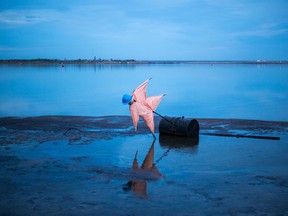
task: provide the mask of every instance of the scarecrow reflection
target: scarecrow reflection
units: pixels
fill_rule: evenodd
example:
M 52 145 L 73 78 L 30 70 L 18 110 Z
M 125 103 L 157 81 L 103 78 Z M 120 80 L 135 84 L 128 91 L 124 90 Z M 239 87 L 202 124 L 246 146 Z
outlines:
M 138 194 L 147 195 L 147 182 L 150 181 L 155 181 L 162 177 L 162 175 L 159 171 L 154 162 L 154 146 L 155 140 L 154 140 L 145 158 L 141 167 L 138 166 L 137 156 L 138 152 L 138 150 L 136 153 L 133 161 L 132 168 L 134 172 L 135 170 L 135 175 L 133 175 L 133 180 L 131 180 L 126 184 L 123 186 L 123 190 L 127 191 L 131 190 L 135 193 Z

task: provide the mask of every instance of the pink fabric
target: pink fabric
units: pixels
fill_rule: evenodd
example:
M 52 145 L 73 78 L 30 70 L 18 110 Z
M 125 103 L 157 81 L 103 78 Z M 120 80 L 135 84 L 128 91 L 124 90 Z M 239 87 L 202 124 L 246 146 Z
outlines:
M 154 134 L 154 115 L 153 113 L 159 105 L 164 95 L 165 94 L 157 95 L 159 96 L 154 96 L 147 98 L 146 95 L 146 91 L 148 83 L 150 79 L 148 79 L 134 90 L 132 94 L 132 98 L 135 102 L 130 105 L 130 110 L 132 118 L 133 124 L 136 131 L 137 129 L 138 122 L 139 120 L 139 116 L 141 116 L 146 124 L 149 128 L 152 133 Z

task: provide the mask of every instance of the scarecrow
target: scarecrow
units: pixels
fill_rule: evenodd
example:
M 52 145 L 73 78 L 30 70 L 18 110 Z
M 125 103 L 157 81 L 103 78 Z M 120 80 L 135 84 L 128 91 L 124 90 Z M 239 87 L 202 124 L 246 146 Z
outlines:
M 137 131 L 137 127 L 139 119 L 139 116 L 141 116 L 153 135 L 154 139 L 156 139 L 155 135 L 154 134 L 155 130 L 154 125 L 154 113 L 159 114 L 155 112 L 162 99 L 166 94 L 162 94 L 157 96 L 147 97 L 146 95 L 146 91 L 148 83 L 151 78 L 147 80 L 139 86 L 133 91 L 132 96 L 128 94 L 125 94 L 122 98 L 122 103 L 125 104 L 129 104 L 130 111 L 135 131 Z

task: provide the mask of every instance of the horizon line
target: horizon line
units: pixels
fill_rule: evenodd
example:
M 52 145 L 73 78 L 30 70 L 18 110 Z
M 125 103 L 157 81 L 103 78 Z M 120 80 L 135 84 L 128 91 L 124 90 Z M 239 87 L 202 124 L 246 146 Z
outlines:
M 112 59 L 114 58 L 108 59 L 104 59 L 100 58 L 96 59 L 97 58 L 92 59 L 82 58 L 74 59 L 70 59 L 46 58 L 12 58 L 8 59 L 0 59 L 0 61 L 47 61 L 92 61 L 96 62 L 107 61 L 111 61 L 111 62 L 115 61 L 115 62 L 119 61 L 144 62 L 146 61 L 151 62 L 184 62 L 288 62 L 288 60 L 267 60 L 263 59 L 251 60 L 182 60 L 176 59 L 170 60 L 162 59 L 154 60 L 144 59 L 138 60 L 130 58 L 131 59 Z

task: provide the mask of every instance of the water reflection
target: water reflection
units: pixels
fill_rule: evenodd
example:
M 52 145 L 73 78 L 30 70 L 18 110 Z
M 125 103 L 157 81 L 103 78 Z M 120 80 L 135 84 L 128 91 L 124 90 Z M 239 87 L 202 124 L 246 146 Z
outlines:
M 123 186 L 123 190 L 127 191 L 131 191 L 130 190 L 134 193 L 139 194 L 146 196 L 147 196 L 147 182 L 150 181 L 155 181 L 162 177 L 162 175 L 156 166 L 154 162 L 154 146 L 155 140 L 154 140 L 151 145 L 150 149 L 149 149 L 143 162 L 141 166 L 142 167 L 139 167 L 137 158 L 138 152 L 138 150 L 136 153 L 133 161 L 132 168 L 136 173 L 135 177 L 126 184 Z
M 199 140 L 199 138 L 192 138 L 188 137 L 174 136 L 162 134 L 160 134 L 159 137 L 159 142 L 162 147 L 165 147 L 169 149 L 173 149 L 186 148 L 190 149 L 194 152 L 197 152 L 198 148 Z
M 156 165 L 163 159 L 168 156 L 169 150 L 177 148 L 187 148 L 193 152 L 193 153 L 197 153 L 199 140 L 198 138 L 193 138 L 173 136 L 166 135 L 160 134 L 159 137 L 159 141 L 160 145 L 168 149 L 155 161 L 155 153 L 154 149 L 155 141 L 154 139 L 152 143 L 140 168 L 137 157 L 138 155 L 138 151 L 136 151 L 133 161 L 132 166 L 132 172 L 131 179 L 127 183 L 123 185 L 123 191 L 131 191 L 136 194 L 147 196 L 147 186 L 148 182 L 156 181 L 163 177 L 163 176 L 159 170 Z

